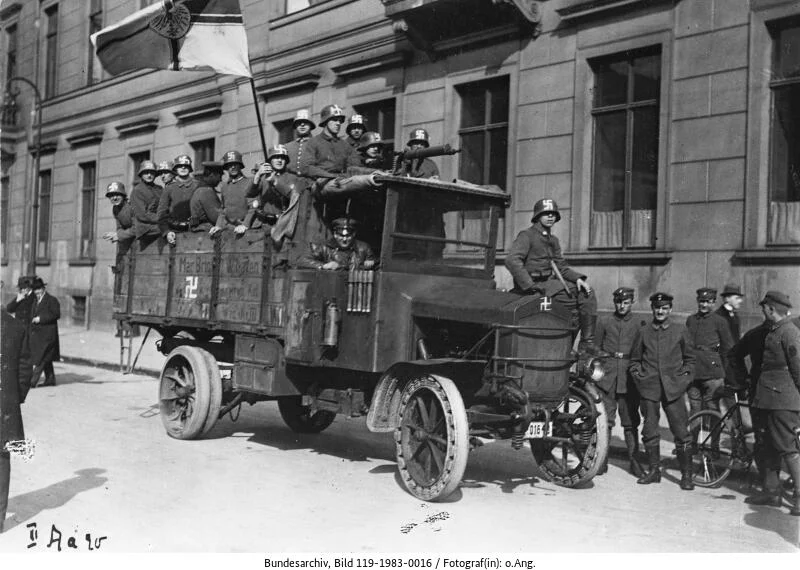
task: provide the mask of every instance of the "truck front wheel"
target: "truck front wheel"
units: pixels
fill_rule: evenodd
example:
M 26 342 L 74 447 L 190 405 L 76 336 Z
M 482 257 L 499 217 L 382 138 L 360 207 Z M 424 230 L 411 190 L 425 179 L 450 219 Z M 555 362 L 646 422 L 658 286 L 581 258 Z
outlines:
M 169 436 L 177 439 L 190 440 L 199 437 L 207 425 L 209 429 L 215 420 L 208 422 L 212 397 L 217 405 L 214 414 L 218 414 L 221 395 L 220 375 L 213 357 L 205 350 L 190 346 L 179 346 L 169 353 L 161 372 L 159 390 L 159 406 L 162 422 Z
M 395 430 L 396 456 L 401 479 L 410 493 L 422 500 L 435 501 L 444 499 L 458 488 L 466 467 L 469 448 L 469 428 L 465 408 L 459 391 L 451 379 L 432 375 L 414 378 L 403 388 L 399 414 L 399 427 Z

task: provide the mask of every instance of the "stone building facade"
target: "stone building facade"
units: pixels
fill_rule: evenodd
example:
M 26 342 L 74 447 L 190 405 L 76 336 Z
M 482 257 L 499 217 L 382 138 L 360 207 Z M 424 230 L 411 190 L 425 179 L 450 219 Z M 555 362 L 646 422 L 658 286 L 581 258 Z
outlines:
M 659 289 L 674 293 L 677 312 L 693 312 L 695 288 L 736 283 L 746 292 L 744 311 L 750 325 L 759 320 L 758 301 L 767 289 L 783 289 L 800 305 L 800 5 L 792 0 L 240 0 L 247 30 L 255 89 L 268 145 L 288 138 L 295 110 L 309 107 L 317 118 L 323 105 L 337 103 L 361 115 L 399 150 L 413 128 L 427 128 L 433 141 L 463 148 L 460 154 L 437 159 L 443 178 L 498 184 L 513 196 L 502 226 L 501 250 L 528 224 L 535 201 L 545 196 L 556 200 L 563 213 L 555 230 L 570 261 L 590 275 L 602 303 L 610 305 L 610 291 L 623 284 L 637 289 L 636 310 L 647 311 L 647 295 Z M 3 34 L 3 75 L 20 75 L 36 82 L 43 96 L 39 174 L 40 196 L 37 269 L 77 324 L 110 329 L 113 245 L 97 238 L 115 226 L 103 189 L 115 179 L 130 184 L 141 159 L 166 160 L 185 152 L 201 161 L 235 148 L 244 154 L 247 169 L 262 157 L 253 94 L 247 79 L 196 72 L 139 71 L 112 78 L 102 72 L 92 54 L 89 33 L 137 11 L 148 0 L 42 0 L 38 2 L 4 2 L 0 15 Z M 30 88 L 17 82 L 16 109 L 5 107 L 2 140 L 2 277 L 6 299 L 26 265 L 34 161 Z M 512 286 L 501 263 L 495 272 L 499 287 Z

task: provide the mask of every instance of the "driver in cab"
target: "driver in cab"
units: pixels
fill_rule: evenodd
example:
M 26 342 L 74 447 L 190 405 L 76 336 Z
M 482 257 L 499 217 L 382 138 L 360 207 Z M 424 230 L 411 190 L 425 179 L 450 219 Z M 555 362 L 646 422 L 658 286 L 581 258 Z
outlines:
M 357 222 L 349 218 L 338 218 L 332 223 L 333 237 L 324 244 L 314 243 L 310 244 L 308 253 L 299 260 L 299 267 L 323 270 L 334 270 L 373 269 L 375 265 L 375 257 L 369 245 L 356 239 L 356 230 Z

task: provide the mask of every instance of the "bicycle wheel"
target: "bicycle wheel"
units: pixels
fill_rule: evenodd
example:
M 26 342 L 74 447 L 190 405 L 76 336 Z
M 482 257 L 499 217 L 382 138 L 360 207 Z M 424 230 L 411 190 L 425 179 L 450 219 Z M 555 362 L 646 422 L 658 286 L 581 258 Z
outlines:
M 733 448 L 735 444 L 734 437 L 730 428 L 722 419 L 722 415 L 714 410 L 704 410 L 691 416 L 689 420 L 689 428 L 695 448 L 692 468 L 694 484 L 701 487 L 717 487 L 727 478 L 731 471 L 734 458 Z

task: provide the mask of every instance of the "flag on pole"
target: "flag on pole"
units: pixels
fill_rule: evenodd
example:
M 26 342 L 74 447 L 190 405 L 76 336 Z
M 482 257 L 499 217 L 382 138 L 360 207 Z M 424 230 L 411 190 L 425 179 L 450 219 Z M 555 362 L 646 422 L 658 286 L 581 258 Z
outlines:
M 106 71 L 113 75 L 133 70 L 149 68 L 173 70 L 213 70 L 217 73 L 251 77 L 246 34 L 241 10 L 237 0 L 160 0 L 117 23 L 100 30 L 91 36 L 99 60 Z

